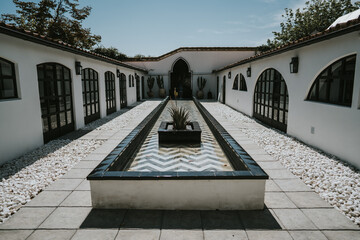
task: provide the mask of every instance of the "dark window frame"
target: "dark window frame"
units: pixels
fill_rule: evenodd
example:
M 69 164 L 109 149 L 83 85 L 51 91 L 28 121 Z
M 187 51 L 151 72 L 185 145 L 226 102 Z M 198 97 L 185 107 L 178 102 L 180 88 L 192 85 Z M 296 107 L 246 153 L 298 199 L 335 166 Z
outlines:
M 240 84 L 239 89 L 239 91 L 247 91 L 247 87 L 245 78 L 242 73 L 240 73 L 240 77 L 239 86 Z
M 115 75 L 114 73 L 110 71 L 106 71 L 105 74 L 105 83 L 106 99 L 106 103 L 107 115 L 108 115 L 116 111 L 116 98 L 115 79 Z
M 239 74 L 237 74 L 234 79 L 233 86 L 232 85 L 232 90 L 239 90 L 239 83 L 238 85 L 239 81 Z
M 82 87 L 83 103 L 83 107 L 85 124 L 87 124 L 95 120 L 100 118 L 100 110 L 99 87 L 99 77 L 98 72 L 91 68 L 84 68 L 86 69 L 82 69 Z
M 288 119 L 289 97 L 286 83 L 280 72 L 273 68 L 268 68 L 262 72 L 257 81 L 255 86 L 254 93 L 253 107 L 254 117 L 269 125 L 274 127 L 282 131 L 286 132 Z
M 127 97 L 126 80 L 126 75 L 123 73 L 121 73 L 119 79 L 120 96 L 120 107 L 123 108 L 127 106 Z
M 331 104 L 333 105 L 351 107 L 352 103 L 356 63 L 356 54 L 352 54 L 333 62 L 326 67 L 320 74 L 318 74 L 311 87 L 307 95 L 306 101 L 315 102 Z M 322 81 L 325 89 L 325 98 L 320 96 L 320 86 Z M 339 69 L 340 71 L 338 77 L 332 70 L 332 68 L 340 63 Z M 353 65 L 352 71 L 346 70 L 349 65 Z M 334 94 L 338 96 L 336 101 L 332 100 L 335 97 Z M 336 86 L 338 83 L 337 92 L 336 90 Z M 354 61 L 350 61 L 351 58 Z M 346 96 L 349 96 L 347 100 Z
M 15 99 L 19 98 L 18 93 L 17 81 L 15 71 L 15 64 L 12 62 L 6 59 L 0 57 L 0 62 L 2 61 L 8 64 L 10 64 L 11 68 L 11 75 L 3 75 L 1 64 L 0 65 L 0 100 L 11 99 Z M 12 89 L 14 93 L 12 96 L 8 96 L 6 97 L 2 95 L 4 95 L 3 92 L 2 92 L 5 87 L 4 86 L 4 81 L 5 79 L 10 80 L 8 79 L 12 80 L 13 85 L 13 89 Z
M 40 100 L 41 116 L 43 128 L 43 134 L 45 143 L 72 131 L 75 129 L 74 116 L 72 88 L 71 69 L 59 63 L 53 62 L 47 62 L 37 65 L 38 83 Z M 61 118 L 62 115 L 65 121 L 64 123 Z

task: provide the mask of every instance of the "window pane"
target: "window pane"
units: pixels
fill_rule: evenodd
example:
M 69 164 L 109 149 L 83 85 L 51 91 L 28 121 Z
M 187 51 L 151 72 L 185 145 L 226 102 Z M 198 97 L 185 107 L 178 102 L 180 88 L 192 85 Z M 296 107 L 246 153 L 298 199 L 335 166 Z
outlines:
M 49 131 L 48 120 L 48 118 L 46 117 L 42 119 L 43 129 L 43 133 L 45 133 Z
M 326 79 L 324 79 L 320 78 L 319 81 L 319 94 L 318 98 L 321 102 L 322 101 L 326 102 L 327 100 L 326 95 L 327 97 L 327 88 Z
M 66 117 L 65 112 L 61 112 L 60 115 L 60 127 L 67 125 L 66 124 Z
M 57 116 L 55 115 L 51 115 L 50 119 L 51 123 L 51 129 L 56 129 L 58 127 L 57 124 Z
M 13 79 L 9 79 L 5 78 L 4 80 L 3 78 L 3 83 L 4 89 L 1 90 L 2 93 L 1 94 L 4 98 L 15 97 L 16 97 L 15 94 L 15 90 L 14 81 Z
M 71 115 L 71 111 L 67 111 L 67 121 L 68 125 L 70 123 L 72 123 Z
M 70 81 L 64 81 L 65 89 L 65 94 L 68 95 L 70 94 Z
M 1 67 L 1 71 L 3 76 L 12 76 L 13 71 L 12 70 L 12 64 L 8 63 L 9 62 L 1 61 L 0 59 Z

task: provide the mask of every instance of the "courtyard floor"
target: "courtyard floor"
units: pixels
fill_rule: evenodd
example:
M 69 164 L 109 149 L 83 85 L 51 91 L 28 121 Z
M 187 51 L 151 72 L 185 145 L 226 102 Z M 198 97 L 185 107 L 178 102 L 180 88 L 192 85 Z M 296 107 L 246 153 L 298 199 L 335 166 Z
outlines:
M 313 239 L 320 240 L 349 240 L 360 239 L 360 228 L 339 211 L 333 207 L 319 196 L 315 187 L 310 189 L 304 182 L 308 181 L 303 173 L 294 175 L 288 168 L 291 164 L 282 159 L 268 153 L 275 149 L 270 149 L 259 142 L 255 142 L 247 132 L 255 134 L 270 129 L 252 120 L 230 117 L 235 111 L 219 103 L 203 103 L 207 108 L 233 137 L 267 173 L 270 177 L 266 184 L 265 197 L 266 210 L 262 211 L 171 211 L 149 210 L 100 210 L 92 209 L 91 205 L 90 186 L 86 177 L 99 162 L 136 126 L 160 102 L 153 101 L 142 104 L 116 117 L 110 121 L 94 123 L 87 126 L 82 130 L 86 134 L 73 141 L 69 140 L 62 145 L 70 145 L 76 140 L 93 146 L 84 148 L 87 152 L 71 162 L 66 164 L 66 169 L 54 175 L 51 182 L 44 183 L 40 193 L 34 198 L 29 194 L 25 203 L 19 210 L 0 226 L 0 240 L 25 239 L 86 239 L 119 240 L 123 239 L 146 240 L 174 240 L 181 239 L 192 240 L 229 239 L 256 240 L 260 239 L 293 240 Z M 300 168 L 289 167 L 296 172 Z M 24 171 L 25 167 L 17 172 Z

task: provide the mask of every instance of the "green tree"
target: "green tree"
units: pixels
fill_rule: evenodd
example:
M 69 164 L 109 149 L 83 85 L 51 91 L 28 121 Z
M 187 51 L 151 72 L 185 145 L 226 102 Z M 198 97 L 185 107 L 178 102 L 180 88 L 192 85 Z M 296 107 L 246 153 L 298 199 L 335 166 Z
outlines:
M 17 0 L 12 0 L 18 9 L 16 11 L 17 14 L 2 14 L 1 20 L 7 23 L 11 23 L 23 29 L 32 31 L 51 38 L 60 40 L 75 46 L 87 49 L 91 49 L 96 44 L 100 42 L 101 37 L 98 35 L 91 34 L 90 28 L 84 28 L 81 23 L 90 15 L 91 7 L 87 6 L 79 8 L 78 0 L 42 0 L 37 3 Z
M 305 7 L 300 10 L 299 8 L 295 10 L 285 8 L 285 15 L 281 15 L 286 20 L 280 24 L 281 30 L 280 32 L 273 32 L 274 36 L 272 40 L 268 39 L 266 45 L 259 46 L 261 51 L 262 51 L 277 47 L 290 42 L 312 34 L 318 32 L 324 31 L 339 17 L 358 9 L 360 6 L 360 2 L 351 3 L 351 0 L 313 0 L 305 2 Z
M 123 60 L 127 59 L 127 55 L 124 54 L 120 52 L 119 51 L 117 48 L 113 47 L 105 48 L 107 47 L 102 46 L 94 49 L 93 52 L 109 57 L 115 59 L 119 60 Z

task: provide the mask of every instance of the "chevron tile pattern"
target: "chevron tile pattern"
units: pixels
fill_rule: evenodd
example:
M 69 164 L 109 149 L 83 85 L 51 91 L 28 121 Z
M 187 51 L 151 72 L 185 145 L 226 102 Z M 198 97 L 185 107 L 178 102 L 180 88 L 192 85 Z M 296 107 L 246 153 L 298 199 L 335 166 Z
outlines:
M 190 121 L 198 121 L 202 131 L 202 142 L 200 147 L 197 147 L 189 145 L 170 144 L 164 147 L 159 147 L 158 140 L 158 134 L 157 132 L 161 121 L 169 121 L 171 118 L 167 109 L 175 102 L 170 100 L 168 104 L 144 142 L 136 156 L 128 171 L 233 171 L 225 155 L 201 115 L 192 101 L 177 101 L 177 106 L 185 106 L 189 111 Z

